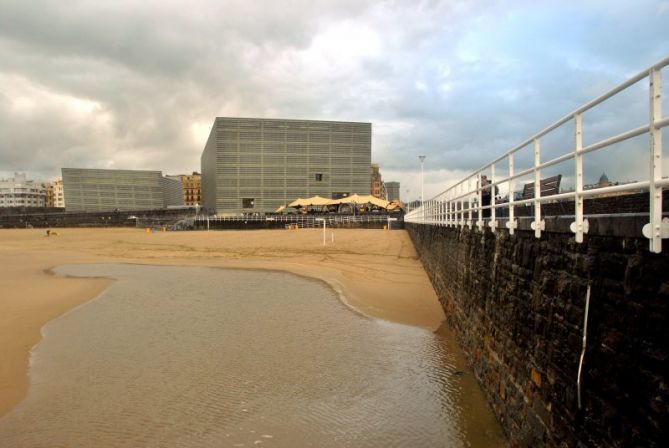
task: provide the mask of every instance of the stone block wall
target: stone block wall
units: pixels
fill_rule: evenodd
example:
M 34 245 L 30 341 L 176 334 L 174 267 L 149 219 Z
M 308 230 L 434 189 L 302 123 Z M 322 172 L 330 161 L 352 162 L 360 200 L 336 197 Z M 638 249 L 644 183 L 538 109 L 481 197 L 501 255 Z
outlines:
M 533 232 L 519 231 L 511 237 L 506 231 L 481 233 L 476 230 L 407 224 L 406 227 L 469 361 L 493 409 L 514 446 L 602 447 L 661 446 L 660 440 L 669 440 L 669 358 L 669 241 L 662 254 L 649 253 L 647 240 L 639 238 L 587 235 L 584 244 L 576 244 L 571 233 L 547 233 L 540 239 L 535 238 Z M 585 299 L 589 284 L 591 290 L 587 344 L 581 381 L 582 409 L 577 404 L 577 374 L 582 345 Z M 594 223 L 594 227 L 610 228 L 612 224 Z

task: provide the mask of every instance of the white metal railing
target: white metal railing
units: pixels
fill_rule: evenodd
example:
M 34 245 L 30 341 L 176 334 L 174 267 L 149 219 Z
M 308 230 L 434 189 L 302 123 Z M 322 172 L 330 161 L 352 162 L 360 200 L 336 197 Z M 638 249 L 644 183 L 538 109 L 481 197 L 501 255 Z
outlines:
M 662 69 L 669 65 L 669 57 L 662 60 L 599 97 L 594 99 L 542 130 L 439 194 L 426 201 L 419 207 L 406 214 L 404 222 L 442 226 L 477 227 L 481 232 L 487 224 L 494 233 L 499 225 L 497 209 L 508 209 L 505 218 L 509 233 L 513 234 L 518 225 L 515 213 L 515 206 L 530 204 L 534 206 L 534 215 L 531 227 L 539 239 L 546 223 L 542 218 L 541 204 L 550 201 L 573 200 L 575 205 L 574 218 L 571 228 L 577 242 L 583 242 L 583 237 L 588 231 L 588 221 L 584 218 L 583 203 L 585 198 L 599 195 L 629 191 L 648 191 L 650 200 L 649 221 L 642 229 L 642 234 L 650 240 L 650 251 L 657 253 L 662 252 L 662 238 L 669 238 L 669 219 L 662 217 L 662 189 L 669 187 L 669 179 L 662 176 L 662 128 L 669 126 L 669 117 L 662 117 Z M 648 134 L 650 159 L 647 179 L 624 184 L 584 190 L 583 167 L 583 156 L 644 134 Z M 588 145 L 583 146 L 583 113 L 611 98 L 645 78 L 649 81 L 649 123 Z M 575 170 L 574 175 L 575 187 L 573 191 L 541 197 L 541 170 L 574 159 Z M 541 162 L 541 141 L 544 136 L 569 123 L 573 123 L 574 144 L 566 153 L 547 161 Z M 531 199 L 518 200 L 514 197 L 516 180 L 532 174 L 534 179 L 534 191 Z M 530 145 L 533 151 L 533 167 L 515 172 L 514 155 Z M 501 185 L 508 187 L 509 194 L 508 201 L 501 203 L 497 202 L 495 188 Z M 508 175 L 498 178 L 495 171 L 496 165 L 507 163 Z M 489 171 L 491 177 L 487 184 L 483 175 Z M 482 202 L 484 195 L 490 197 L 489 205 Z

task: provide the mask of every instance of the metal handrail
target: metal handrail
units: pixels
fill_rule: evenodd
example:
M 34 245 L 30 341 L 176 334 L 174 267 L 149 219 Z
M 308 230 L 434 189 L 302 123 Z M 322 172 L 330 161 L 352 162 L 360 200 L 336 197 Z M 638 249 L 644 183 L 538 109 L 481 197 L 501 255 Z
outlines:
M 644 70 L 600 96 L 586 103 L 467 176 L 406 214 L 405 222 L 431 225 L 471 227 L 475 224 L 481 232 L 487 224 L 494 233 L 497 228 L 496 210 L 505 208 L 509 210 L 506 226 L 512 235 L 517 227 L 514 211 L 514 206 L 534 204 L 534 220 L 531 225 L 539 239 L 545 226 L 541 211 L 541 204 L 550 201 L 575 200 L 575 220 L 570 228 L 575 234 L 575 240 L 580 243 L 588 230 L 588 223 L 583 214 L 583 198 L 604 194 L 640 190 L 649 191 L 649 222 L 642 230 L 642 234 L 648 238 L 650 251 L 658 253 L 662 251 L 662 238 L 669 238 L 669 220 L 662 217 L 662 189 L 669 186 L 669 179 L 662 177 L 662 128 L 669 126 L 669 117 L 663 117 L 661 109 L 662 97 L 662 69 L 669 65 L 669 56 Z M 583 179 L 583 156 L 644 134 L 649 134 L 650 163 L 647 180 L 612 186 L 584 190 Z M 648 123 L 583 147 L 583 113 L 593 108 L 645 78 L 649 79 L 649 96 L 650 118 Z M 541 170 L 570 160 L 575 160 L 575 191 L 541 197 Z M 574 146 L 561 155 L 547 161 L 541 162 L 541 139 L 551 132 L 573 121 Z M 514 199 L 515 180 L 534 174 L 534 193 L 531 199 Z M 531 144 L 535 158 L 532 167 L 514 173 L 514 155 Z M 500 185 L 509 185 L 509 202 L 496 203 L 495 188 Z M 499 178 L 495 176 L 496 164 L 508 162 L 508 175 Z M 482 185 L 482 174 L 490 168 L 491 178 L 487 184 Z M 482 205 L 483 194 L 490 195 L 490 204 Z M 484 220 L 483 210 L 490 211 L 489 219 Z

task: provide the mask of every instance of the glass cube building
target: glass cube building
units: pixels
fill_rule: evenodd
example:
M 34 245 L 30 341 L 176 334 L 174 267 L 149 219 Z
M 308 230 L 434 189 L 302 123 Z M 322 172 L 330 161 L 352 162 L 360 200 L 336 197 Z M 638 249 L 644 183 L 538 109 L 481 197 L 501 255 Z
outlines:
M 300 197 L 304 198 L 318 195 L 328 198 L 338 198 L 354 194 L 370 194 L 371 140 L 371 123 L 302 120 L 231 118 L 217 117 L 201 157 L 203 207 L 220 214 L 234 214 L 254 212 L 270 212 Z
M 67 211 L 80 212 L 92 212 L 122 210 L 151 210 L 183 205 L 183 195 L 180 181 L 163 177 L 161 171 L 93 169 L 62 168 L 63 185 Z

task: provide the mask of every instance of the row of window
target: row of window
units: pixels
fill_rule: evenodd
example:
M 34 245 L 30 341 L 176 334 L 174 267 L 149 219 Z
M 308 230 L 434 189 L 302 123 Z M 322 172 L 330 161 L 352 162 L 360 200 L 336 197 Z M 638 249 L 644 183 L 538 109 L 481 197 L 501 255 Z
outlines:
M 0 206 L 7 205 L 14 205 L 18 206 L 25 205 L 31 205 L 42 206 L 46 203 L 43 201 L 18 201 L 20 200 L 14 201 L 4 201 L 0 200 Z
M 363 148 L 369 151 L 371 144 L 371 139 L 353 138 L 343 141 L 331 140 L 321 141 L 309 140 L 305 138 L 298 138 L 282 140 L 265 140 L 267 139 L 242 140 L 234 138 L 221 138 L 216 140 L 216 149 L 220 150 L 239 149 L 244 151 L 261 152 L 265 151 L 270 152 L 280 152 L 285 148 L 318 147 L 332 148 L 331 151 L 340 148 Z
M 367 124 L 346 124 L 334 123 L 330 124 L 298 123 L 268 124 L 262 123 L 217 122 L 217 132 L 233 132 L 252 133 L 263 132 L 284 133 L 305 132 L 314 133 L 338 133 L 342 134 L 359 133 L 371 133 L 371 127 Z

